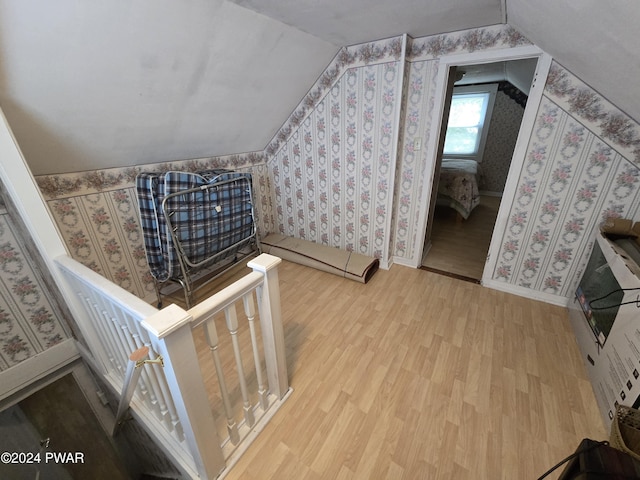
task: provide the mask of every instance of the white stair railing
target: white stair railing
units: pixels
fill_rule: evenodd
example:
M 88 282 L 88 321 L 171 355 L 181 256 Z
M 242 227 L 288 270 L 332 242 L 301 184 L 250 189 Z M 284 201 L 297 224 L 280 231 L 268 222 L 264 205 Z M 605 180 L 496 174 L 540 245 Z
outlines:
M 284 399 L 289 390 L 287 374 L 283 329 L 281 321 L 279 284 L 277 270 L 280 258 L 264 254 L 247 264 L 254 271 L 187 311 L 193 317 L 192 328 L 203 330 L 203 337 L 210 352 L 210 366 L 203 366 L 204 370 L 215 371 L 218 385 L 220 418 L 225 422 L 226 431 L 222 442 L 224 458 L 232 460 L 242 442 L 258 424 L 266 422 Z M 256 315 L 254 295 L 256 295 L 260 320 L 259 331 L 255 321 Z M 230 389 L 228 378 L 237 378 L 237 390 Z M 220 351 L 221 345 L 227 347 L 226 363 L 221 358 Z M 222 342 L 222 330 L 226 330 L 228 342 Z M 235 408 L 233 391 L 241 407 Z M 239 309 L 245 322 L 241 325 Z M 221 438 L 225 429 L 219 429 Z M 266 371 L 266 383 L 262 371 Z M 264 355 L 259 351 L 262 344 Z M 262 337 L 262 342 L 258 342 L 258 336 Z M 244 341 L 239 340 L 242 333 Z M 228 375 L 234 369 L 235 374 Z
M 119 395 L 123 391 L 129 356 L 139 349 L 148 349 L 148 358 L 152 361 L 161 357 L 164 364 L 145 365 L 141 370 L 130 404 L 130 411 L 179 469 L 189 477 L 214 478 L 236 461 L 246 445 L 277 410 L 289 391 L 281 316 L 277 266 L 281 259 L 263 253 L 247 264 L 254 271 L 187 311 L 175 305 L 157 310 L 69 257 L 58 257 L 56 262 L 70 289 L 78 300 L 77 309 L 83 314 L 76 321 L 87 345 L 92 361 L 110 387 Z M 204 333 L 203 348 L 207 348 L 212 354 L 199 356 L 194 338 Z M 215 418 L 222 418 L 229 429 L 227 435 L 220 435 Z M 213 391 L 204 378 L 212 378 L 215 370 L 218 387 Z M 222 315 L 227 331 L 223 336 L 215 322 Z M 258 305 L 259 329 L 255 327 L 254 295 Z M 219 355 L 221 348 L 232 351 L 232 357 Z M 229 363 L 235 366 L 236 375 L 228 375 Z M 232 404 L 239 390 L 239 405 Z M 241 344 L 240 335 L 251 338 Z M 243 305 L 240 316 L 235 304 Z M 244 418 L 236 422 L 238 410 Z M 201 357 L 209 357 L 211 363 L 206 363 Z M 223 400 L 218 404 L 215 399 L 219 395 Z M 263 368 L 268 379 L 265 385 Z M 244 351 L 244 343 L 251 344 Z

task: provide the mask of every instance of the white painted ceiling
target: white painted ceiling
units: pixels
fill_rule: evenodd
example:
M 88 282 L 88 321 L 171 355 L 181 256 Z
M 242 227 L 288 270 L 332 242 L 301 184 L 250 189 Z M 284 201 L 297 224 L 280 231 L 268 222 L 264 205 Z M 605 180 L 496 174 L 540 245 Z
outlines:
M 632 0 L 491 0 L 230 0 L 237 4 L 340 46 L 350 45 L 406 33 L 414 38 L 501 23 L 507 23 L 521 32 L 530 40 L 636 120 L 640 122 L 640 54 L 638 48 L 638 30 L 640 23 L 640 4 Z
M 509 24 L 636 121 L 640 121 L 640 57 L 637 38 L 640 10 L 636 0 L 345 0 L 138 0 L 111 0 L 107 2 L 81 2 L 77 0 L 0 0 L 0 107 L 7 118 L 34 175 L 81 171 L 263 150 L 341 47 L 407 34 L 415 38 L 503 23 Z
M 499 0 L 328 0 L 230 0 L 237 4 L 299 29 L 338 46 L 347 46 L 399 35 L 406 33 L 415 38 L 429 35 L 503 23 L 503 9 Z

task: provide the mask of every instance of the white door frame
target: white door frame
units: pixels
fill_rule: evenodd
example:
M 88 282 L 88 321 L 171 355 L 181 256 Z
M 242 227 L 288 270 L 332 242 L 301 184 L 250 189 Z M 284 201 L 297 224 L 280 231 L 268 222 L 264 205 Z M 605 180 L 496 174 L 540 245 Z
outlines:
M 537 112 L 541 101 L 545 83 L 552 60 L 550 56 L 534 45 L 514 48 L 444 56 L 439 59 L 438 74 L 434 98 L 434 114 L 429 138 L 436 139 L 440 138 L 441 122 L 445 103 L 446 89 L 450 67 L 533 58 L 538 58 L 536 69 L 523 116 L 497 218 L 494 228 L 487 258 L 482 277 L 482 285 L 490 282 L 504 232 L 507 226 L 507 216 L 515 197 L 517 188 L 516 184 L 522 170 L 526 156 L 526 151 L 535 123 Z M 429 142 L 425 157 L 429 165 L 420 202 L 421 207 L 418 231 L 423 235 L 416 237 L 417 267 L 421 266 L 429 217 L 430 203 L 437 160 L 437 142 Z

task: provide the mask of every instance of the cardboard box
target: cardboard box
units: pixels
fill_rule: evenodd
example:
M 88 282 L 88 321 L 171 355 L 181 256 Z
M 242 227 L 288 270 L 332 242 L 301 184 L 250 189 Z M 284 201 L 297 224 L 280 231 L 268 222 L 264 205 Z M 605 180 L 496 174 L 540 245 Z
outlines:
M 629 219 L 624 219 L 618 218 L 616 219 L 612 219 L 608 221 L 600 228 L 605 237 L 614 240 L 621 238 L 640 238 L 640 222 L 633 223 L 633 221 Z
M 622 259 L 629 270 L 640 278 L 640 222 L 634 222 L 628 219 L 613 219 L 601 227 L 601 233 L 609 242 L 614 250 Z

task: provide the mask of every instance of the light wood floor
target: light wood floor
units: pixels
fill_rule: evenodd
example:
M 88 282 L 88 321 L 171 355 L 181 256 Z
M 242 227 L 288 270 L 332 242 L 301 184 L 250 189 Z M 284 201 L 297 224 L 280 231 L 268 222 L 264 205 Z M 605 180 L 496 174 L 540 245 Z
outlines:
M 367 286 L 286 261 L 280 267 L 281 297 L 292 395 L 226 478 L 247 479 L 535 479 L 575 449 L 584 437 L 600 440 L 607 438 L 564 308 L 544 304 L 422 270 L 399 266 L 377 272 Z
M 481 279 L 500 202 L 500 197 L 482 195 L 480 204 L 472 212 L 467 220 L 462 220 L 453 209 L 446 207 L 436 207 L 435 211 L 431 238 L 432 246 L 423 260 L 423 266 L 432 269 L 477 280 Z

